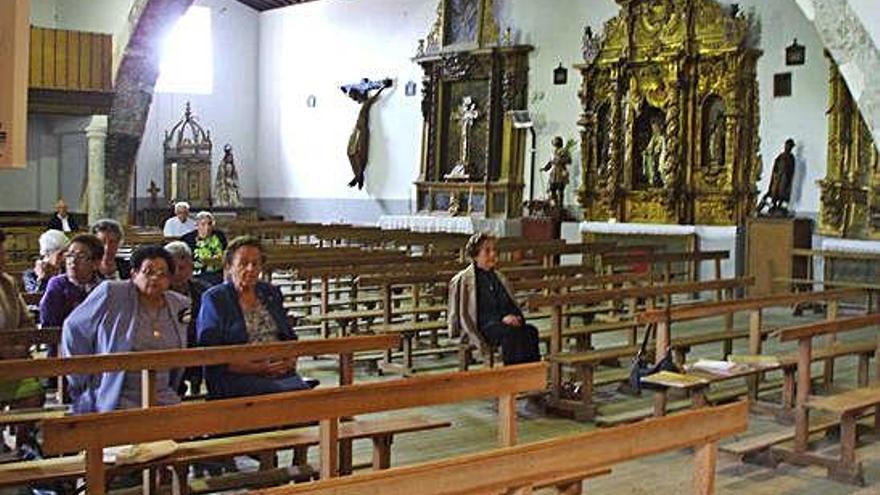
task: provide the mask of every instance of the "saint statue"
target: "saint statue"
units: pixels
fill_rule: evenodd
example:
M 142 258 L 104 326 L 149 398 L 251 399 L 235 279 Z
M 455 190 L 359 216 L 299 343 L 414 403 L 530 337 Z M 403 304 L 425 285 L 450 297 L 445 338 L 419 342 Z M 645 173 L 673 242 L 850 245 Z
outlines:
M 790 138 L 785 141 L 784 150 L 775 158 L 769 189 L 762 198 L 758 207 L 758 212 L 762 213 L 765 208 L 769 207 L 768 214 L 785 216 L 789 215 L 788 206 L 790 202 L 795 168 L 795 160 L 792 151 L 795 146 L 794 140 Z
M 460 165 L 466 171 L 469 166 L 469 139 L 472 128 L 475 122 L 481 115 L 476 103 L 471 96 L 465 96 L 456 111 L 455 119 L 459 121 L 460 125 L 460 162 L 456 166 L 457 169 Z
M 562 137 L 557 136 L 552 139 L 552 144 L 554 148 L 552 159 L 541 169 L 544 171 L 549 171 L 549 191 L 552 203 L 558 208 L 563 208 L 564 195 L 564 191 L 569 182 L 569 174 L 568 167 L 572 162 L 570 150 L 574 142 L 570 140 L 568 146 L 564 145 Z
M 714 169 L 723 168 L 725 163 L 725 120 L 721 114 L 715 120 L 709 133 L 708 154 L 708 166 Z
M 234 162 L 232 147 L 227 144 L 224 148 L 224 156 L 218 167 L 215 182 L 215 199 L 214 203 L 216 206 L 233 207 L 238 207 L 242 205 L 239 187 L 239 177 Z
M 651 120 L 651 137 L 642 153 L 642 171 L 648 185 L 654 187 L 663 187 L 663 180 L 661 174 L 661 167 L 665 165 L 666 149 L 666 144 L 659 118 Z

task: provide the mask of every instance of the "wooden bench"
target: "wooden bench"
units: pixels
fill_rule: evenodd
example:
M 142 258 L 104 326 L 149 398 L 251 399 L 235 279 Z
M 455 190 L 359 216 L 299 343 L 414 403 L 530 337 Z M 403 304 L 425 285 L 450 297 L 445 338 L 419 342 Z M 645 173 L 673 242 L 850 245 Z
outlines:
M 89 494 L 106 494 L 106 470 L 102 456 L 104 447 L 201 436 L 240 433 L 319 420 L 319 440 L 322 478 L 335 477 L 339 471 L 339 418 L 390 410 L 488 398 L 499 398 L 498 440 L 501 446 L 515 445 L 517 437 L 515 399 L 517 393 L 543 388 L 546 378 L 545 365 L 536 363 L 464 373 L 452 373 L 417 377 L 413 379 L 353 385 L 345 387 L 276 394 L 159 408 L 120 411 L 108 414 L 95 414 L 48 420 L 43 423 L 44 449 L 49 455 L 85 450 L 86 480 Z M 165 460 L 157 459 L 155 465 L 165 465 Z
M 223 346 L 166 351 L 155 351 L 55 358 L 0 360 L 0 376 L 10 380 L 29 378 L 58 378 L 63 381 L 66 375 L 91 375 L 109 371 L 123 370 L 141 373 L 146 390 L 155 391 L 154 386 L 157 370 L 192 367 L 253 361 L 258 359 L 281 358 L 291 358 L 305 356 L 338 355 L 339 385 L 347 385 L 353 382 L 353 357 L 355 353 L 382 350 L 399 347 L 400 337 L 393 335 L 376 335 L 334 339 L 286 342 L 254 345 Z M 0 416 L 0 424 L 31 423 L 57 417 L 64 413 L 55 409 L 11 411 Z M 144 408 L 156 403 L 152 397 L 144 396 Z
M 793 449 L 774 448 L 772 454 L 786 462 L 797 464 L 814 464 L 827 468 L 829 477 L 837 480 L 864 486 L 864 476 L 862 466 L 856 459 L 857 424 L 859 417 L 872 408 L 875 419 L 875 430 L 880 432 L 880 386 L 876 385 L 823 397 L 811 396 L 811 380 L 810 365 L 813 360 L 812 339 L 817 336 L 830 335 L 880 325 L 880 312 L 863 316 L 816 323 L 783 329 L 780 333 L 780 341 L 798 341 L 797 384 L 795 418 L 795 440 Z M 810 410 L 824 411 L 840 419 L 840 454 L 838 460 L 814 453 L 808 452 Z M 880 361 L 877 362 L 876 377 L 880 380 Z M 880 338 L 872 341 L 875 346 L 880 345 Z
M 744 402 L 715 408 L 708 408 L 624 426 L 593 431 L 539 442 L 366 474 L 270 489 L 258 493 L 265 495 L 357 495 L 371 493 L 387 495 L 446 495 L 457 493 L 525 495 L 555 479 L 567 482 L 553 485 L 563 494 L 579 494 L 582 490 L 582 480 L 593 471 L 605 469 L 614 464 L 660 453 L 691 447 L 694 453 L 694 466 L 690 494 L 707 495 L 714 493 L 718 443 L 722 439 L 745 431 L 748 426 L 748 406 Z
M 320 440 L 317 428 L 308 427 L 197 440 L 180 441 L 177 451 L 163 459 L 163 463 L 173 467 L 181 479 L 185 479 L 186 468 L 195 463 L 227 458 L 239 455 L 252 455 L 262 460 L 261 471 L 270 470 L 276 463 L 273 457 L 277 451 L 293 449 L 294 453 L 294 465 L 300 469 L 290 475 L 312 472 L 306 462 L 309 448 L 318 444 Z M 433 419 L 426 416 L 415 415 L 402 417 L 344 422 L 340 424 L 339 439 L 342 443 L 365 439 L 373 443 L 373 469 L 387 469 L 390 465 L 392 444 L 395 437 L 402 434 L 428 431 L 451 426 L 450 422 Z M 84 454 L 56 458 L 0 464 L 0 486 L 13 486 L 61 480 L 82 478 L 86 475 Z M 125 465 L 108 468 L 108 475 L 144 470 L 145 465 Z M 187 492 L 186 488 L 182 486 L 181 492 Z
M 720 291 L 729 293 L 736 289 L 746 286 L 754 282 L 752 278 L 736 278 L 699 282 L 678 283 L 633 287 L 627 287 L 609 290 L 572 292 L 564 294 L 556 294 L 532 296 L 527 299 L 527 306 L 532 309 L 551 307 L 551 336 L 549 348 L 549 356 L 551 363 L 551 405 L 555 411 L 566 414 L 575 414 L 582 418 L 590 418 L 594 413 L 592 405 L 585 408 L 585 401 L 567 401 L 562 398 L 562 365 L 576 365 L 577 359 L 559 358 L 562 353 L 563 327 L 563 307 L 571 305 L 590 305 L 605 301 L 629 299 L 631 308 L 635 309 L 638 299 L 654 300 L 665 296 L 668 305 L 675 294 L 689 294 L 702 291 Z M 592 382 L 585 379 L 583 387 L 585 392 L 592 396 Z M 580 371 L 591 375 L 591 366 L 581 367 Z M 631 347 L 635 347 L 635 327 L 630 338 Z M 658 342 L 661 337 L 658 325 Z M 669 341 L 663 347 L 664 354 Z M 591 404 L 591 399 L 586 402 Z

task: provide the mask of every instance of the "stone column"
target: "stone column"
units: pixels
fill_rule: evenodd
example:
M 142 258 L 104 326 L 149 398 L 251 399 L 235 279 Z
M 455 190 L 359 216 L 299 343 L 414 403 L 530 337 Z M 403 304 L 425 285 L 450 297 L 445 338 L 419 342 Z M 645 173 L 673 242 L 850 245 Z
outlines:
M 107 137 L 108 119 L 106 115 L 95 115 L 85 130 L 88 144 L 88 170 L 87 174 L 88 180 L 87 192 L 88 204 L 88 220 L 90 224 L 105 216 L 105 146 Z

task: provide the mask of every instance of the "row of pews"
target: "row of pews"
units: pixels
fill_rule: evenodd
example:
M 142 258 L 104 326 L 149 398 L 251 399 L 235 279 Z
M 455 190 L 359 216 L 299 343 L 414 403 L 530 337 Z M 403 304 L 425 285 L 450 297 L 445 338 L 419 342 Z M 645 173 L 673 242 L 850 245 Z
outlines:
M 609 473 L 614 464 L 685 447 L 694 448 L 693 493 L 712 494 L 720 440 L 746 432 L 749 412 L 766 411 L 760 397 L 771 385 L 782 391 L 783 400 L 771 410 L 782 420 L 796 421 L 790 437 L 736 441 L 720 447 L 748 461 L 814 463 L 827 467 L 834 477 L 857 483 L 864 481 L 854 453 L 858 419 L 880 405 L 868 383 L 868 359 L 876 355 L 877 342 L 830 342 L 805 356 L 803 342 L 795 354 L 764 355 L 768 338 L 787 342 L 863 329 L 880 323 L 874 315 L 840 317 L 840 302 L 863 295 L 862 288 L 802 292 L 759 299 L 740 297 L 752 278 L 721 279 L 721 263 L 729 257 L 726 252 L 667 253 L 650 246 L 621 247 L 611 243 L 538 242 L 515 239 L 499 241 L 502 270 L 511 280 L 530 322 L 540 321 L 546 364 L 495 367 L 496 355 L 473 356 L 474 350 L 458 345 L 446 329 L 446 283 L 464 264 L 464 236 L 279 222 L 231 225 L 232 233 L 259 234 L 269 251 L 265 277 L 282 288 L 291 319 L 303 338 L 291 343 L 89 357 L 0 361 L 0 377 L 50 377 L 117 370 L 141 371 L 146 399 L 141 410 L 69 417 L 61 409 L 1 413 L 0 423 L 38 422 L 43 432 L 47 460 L 0 464 L 0 486 L 61 479 L 84 479 L 89 493 L 106 493 L 112 476 L 144 470 L 144 493 L 161 491 L 160 480 L 169 481 L 176 493 L 266 487 L 299 480 L 304 483 L 267 489 L 264 493 L 528 493 L 548 486 L 564 493 L 580 493 L 586 480 Z M 518 444 L 515 398 L 524 393 L 547 391 L 552 412 L 598 421 L 594 387 L 627 381 L 627 366 L 648 326 L 657 328 L 652 343 L 657 355 L 671 349 L 678 363 L 686 366 L 693 347 L 718 345 L 720 358 L 747 365 L 735 375 L 711 375 L 690 369 L 676 377 L 655 377 L 658 385 L 648 420 L 524 445 Z M 150 387 L 158 369 L 248 361 L 256 357 L 335 356 L 339 386 L 289 394 L 205 402 L 196 395 L 177 407 L 153 407 Z M 399 413 L 379 419 L 358 416 L 471 400 L 497 400 L 497 449 L 409 466 L 391 467 L 394 437 L 449 428 L 453 423 L 421 414 Z M 260 470 L 252 476 L 198 487 L 186 479 L 187 468 L 195 463 L 240 454 L 251 454 L 260 460 Z M 103 448 L 164 440 L 177 441 L 174 453 L 137 464 L 114 466 L 103 463 Z M 812 394 L 810 364 L 822 362 L 821 390 L 832 391 L 835 359 L 858 357 L 858 380 L 856 391 L 818 397 Z M 763 324 L 766 311 L 808 303 L 825 304 L 827 320 L 784 329 Z M 821 425 L 840 425 L 843 448 L 839 460 L 809 452 L 809 435 L 819 431 L 809 411 L 822 411 Z M 21 330 L 0 335 L 3 342 L 56 343 L 60 329 Z M 749 399 L 715 407 L 712 384 L 736 379 L 747 381 L 747 392 L 720 400 Z M 372 472 L 353 474 L 352 441 L 372 442 Z M 457 356 L 459 372 L 419 373 L 418 362 L 433 361 L 449 352 Z M 715 318 L 724 323 L 715 331 L 675 335 L 680 323 Z M 355 383 L 356 364 L 407 378 Z M 692 408 L 672 415 L 671 397 L 688 397 Z M 581 382 L 580 397 L 566 397 L 565 384 L 572 379 Z M 293 465 L 279 467 L 277 453 L 293 450 Z M 318 469 L 309 467 L 308 450 L 318 448 Z M 774 371 L 785 375 L 781 386 L 767 379 Z M 736 341 L 746 342 L 748 353 L 734 354 Z M 700 281 L 706 264 L 716 277 Z M 735 327 L 740 314 L 746 314 L 747 328 Z M 130 242 L 156 242 L 147 234 Z M 562 264 L 562 258 L 579 257 L 576 264 Z M 484 367 L 471 371 L 474 361 L 483 361 Z

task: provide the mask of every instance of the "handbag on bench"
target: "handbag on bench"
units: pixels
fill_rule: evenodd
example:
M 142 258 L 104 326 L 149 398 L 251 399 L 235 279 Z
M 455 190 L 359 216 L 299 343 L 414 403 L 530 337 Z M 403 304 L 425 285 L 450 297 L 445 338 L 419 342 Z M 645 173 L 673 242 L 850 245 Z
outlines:
M 656 390 L 662 387 L 649 383 L 642 383 L 642 378 L 662 371 L 669 371 L 680 372 L 679 368 L 672 356 L 671 349 L 667 348 L 663 357 L 660 361 L 655 364 L 650 363 L 647 351 L 647 345 L 652 333 L 656 333 L 656 323 L 651 323 L 647 327 L 639 350 L 632 362 L 630 372 L 629 383 L 636 396 L 640 394 L 642 389 Z

